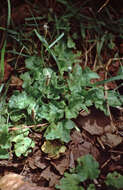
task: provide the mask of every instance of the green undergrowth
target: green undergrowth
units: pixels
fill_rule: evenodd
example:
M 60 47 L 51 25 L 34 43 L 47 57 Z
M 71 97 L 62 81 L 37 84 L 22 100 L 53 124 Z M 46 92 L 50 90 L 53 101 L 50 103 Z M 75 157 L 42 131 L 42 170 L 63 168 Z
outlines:
M 7 38 L 1 52 L 1 63 L 0 67 L 1 77 L 3 80 L 4 68 L 4 55 L 8 53 L 15 56 L 18 55 L 17 62 L 12 61 L 10 64 L 16 71 L 19 70 L 18 58 L 25 57 L 25 62 L 21 65 L 25 67 L 25 71 L 20 76 L 17 72 L 17 76 L 23 80 L 22 91 L 16 90 L 12 91 L 11 96 L 7 97 L 7 90 L 9 87 L 9 80 L 7 84 L 2 83 L 0 87 L 0 159 L 9 158 L 9 154 L 13 153 L 17 156 L 27 156 L 28 154 L 35 145 L 33 139 L 31 139 L 29 135 L 34 131 L 43 132 L 44 136 L 47 140 L 53 140 L 57 139 L 67 144 L 70 140 L 70 133 L 72 129 L 76 127 L 72 120 L 78 116 L 80 110 L 86 110 L 88 113 L 88 108 L 93 105 L 102 111 L 107 115 L 109 114 L 107 107 L 120 107 L 123 103 L 123 96 L 120 95 L 117 89 L 111 90 L 105 90 L 104 85 L 107 82 L 123 79 L 123 68 L 121 65 L 117 76 L 111 77 L 110 78 L 107 72 L 107 77 L 104 81 L 98 82 L 93 82 L 100 78 L 96 71 L 99 67 L 105 69 L 103 56 L 106 54 L 109 60 L 111 56 L 109 52 L 113 52 L 113 58 L 121 62 L 118 52 L 114 52 L 115 42 L 115 35 L 123 39 L 122 23 L 123 19 L 118 17 L 117 20 L 113 20 L 113 15 L 117 15 L 110 7 L 106 7 L 101 13 L 96 12 L 91 9 L 92 12 L 85 11 L 88 5 L 88 1 L 82 4 L 84 5 L 79 7 L 74 0 L 72 1 L 57 0 L 58 6 L 61 9 L 59 13 L 54 12 L 54 15 L 51 9 L 43 12 L 44 8 L 43 6 L 42 9 L 43 15 L 39 14 L 39 9 L 38 5 L 35 5 L 35 11 L 37 15 L 30 11 L 31 16 L 25 19 L 25 23 L 20 26 L 10 22 L 11 20 L 10 15 L 10 1 L 8 1 L 8 21 L 7 28 L 0 27 L 1 31 L 6 32 Z M 91 69 L 87 67 L 87 63 L 93 63 L 93 68 Z M 7 49 L 7 42 L 12 43 L 12 47 Z M 35 126 L 33 129 L 27 126 Z M 46 122 L 46 126 L 42 125 Z M 40 125 L 42 127 L 36 127 Z
M 101 184 L 97 181 L 95 180 L 98 180 L 100 172 L 98 162 L 89 154 L 82 157 L 78 158 L 76 168 L 72 169 L 71 169 L 69 173 L 67 172 L 64 173 L 64 177 L 60 180 L 60 184 L 55 186 L 57 187 L 55 188 L 62 190 L 72 190 L 70 189 L 77 190 L 85 190 L 84 186 L 88 190 L 96 190 L 96 185 L 100 187 L 100 189 L 105 187 L 105 189 L 109 190 L 112 189 L 112 190 L 121 189 L 123 188 L 123 176 L 116 172 L 110 173 L 107 174 L 105 181 Z M 96 181 L 98 183 L 93 183 Z
M 8 149 L 11 149 L 12 142 L 14 142 L 14 151 L 16 156 L 27 155 L 30 148 L 34 147 L 34 142 L 28 137 L 30 128 L 29 130 L 28 126 L 26 129 L 20 129 L 24 126 L 36 125 L 45 123 L 49 124 L 46 127 L 34 128 L 34 130 L 44 131 L 44 137 L 48 140 L 53 140 L 58 139 L 63 142 L 68 143 L 70 140 L 70 131 L 76 126 L 72 120 L 72 119 L 77 117 L 81 109 L 88 111 L 88 107 L 95 105 L 95 107 L 103 111 L 108 115 L 107 104 L 112 107 L 121 106 L 123 102 L 123 97 L 115 90 L 107 90 L 107 98 L 105 98 L 105 92 L 104 87 L 96 84 L 97 83 L 92 84 L 90 80 L 99 78 L 98 74 L 94 72 L 87 67 L 83 70 L 77 61 L 79 62 L 78 54 L 73 54 L 72 50 L 66 47 L 64 42 L 60 44 L 56 45 L 52 51 L 54 55 L 58 61 L 60 70 L 56 69 L 56 67 L 50 66 L 44 66 L 42 62 L 40 57 L 36 56 L 32 56 L 25 61 L 25 65 L 28 71 L 20 75 L 20 77 L 23 81 L 23 88 L 22 92 L 15 90 L 9 100 L 8 104 L 1 100 L 0 113 L 1 121 L 0 125 L 1 135 L 0 141 L 1 149 L 1 158 L 8 157 Z M 20 127 L 17 131 L 11 130 L 12 126 Z M 119 77 L 122 76 L 122 72 L 119 72 Z

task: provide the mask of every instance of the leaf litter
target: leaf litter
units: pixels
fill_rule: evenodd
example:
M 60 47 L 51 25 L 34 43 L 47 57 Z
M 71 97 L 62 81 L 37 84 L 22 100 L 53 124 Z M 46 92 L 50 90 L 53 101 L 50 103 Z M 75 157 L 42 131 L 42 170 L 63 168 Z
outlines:
M 117 144 L 110 145 L 106 143 L 102 142 L 105 148 L 104 151 L 102 148 L 100 144 L 97 139 L 97 137 L 102 137 L 105 132 L 105 129 L 100 135 L 100 129 L 98 133 L 94 134 L 88 131 L 88 127 L 86 131 L 86 125 L 89 125 L 88 121 L 90 117 L 90 122 L 91 126 L 93 126 L 92 119 L 97 121 L 96 122 L 97 130 L 95 126 L 94 125 L 94 130 L 98 131 L 98 127 L 102 125 L 98 125 L 99 120 L 101 124 L 102 121 L 103 126 L 108 126 L 110 125 L 110 121 L 107 116 L 104 115 L 103 112 L 100 112 L 94 108 L 92 108 L 91 113 L 87 116 L 82 117 L 81 115 L 74 122 L 79 123 L 78 126 L 80 130 L 81 131 L 73 130 L 71 134 L 71 140 L 69 144 L 68 142 L 67 148 L 68 149 L 56 158 L 51 156 L 50 158 L 48 155 L 49 151 L 43 152 L 45 151 L 41 151 L 41 147 L 43 146 L 43 142 L 38 141 L 41 138 L 37 138 L 37 144 L 32 153 L 26 159 L 22 160 L 23 159 L 18 159 L 18 161 L 14 161 L 12 164 L 12 160 L 4 162 L 1 161 L 1 169 L 3 166 L 4 170 L 3 169 L 5 175 L 5 171 L 11 172 L 17 172 L 18 168 L 21 164 L 20 172 L 21 170 L 20 174 L 24 176 L 28 184 L 24 184 L 24 188 L 29 187 L 33 189 L 32 184 L 30 187 L 30 182 L 39 186 L 43 186 L 41 188 L 45 190 L 44 186 L 49 186 L 48 190 L 52 189 L 56 184 L 58 184 L 61 177 L 64 173 L 64 172 L 70 168 L 75 168 L 77 159 L 84 155 L 91 154 L 102 166 L 102 171 L 106 169 L 103 169 L 108 166 L 108 170 L 111 171 L 115 171 L 116 167 L 119 171 L 122 171 L 122 167 L 117 164 L 121 162 L 120 161 L 122 156 L 116 159 L 116 154 L 118 157 L 118 150 L 114 151 Z M 109 163 L 107 163 L 107 156 L 101 156 L 107 154 L 107 150 L 109 151 L 108 154 Z M 111 135 L 112 131 L 109 127 L 108 133 L 105 133 Z M 41 187 L 34 187 L 34 190 L 39 190 L 37 189 Z M 99 114 L 98 117 L 94 117 L 97 113 Z M 111 140 L 112 141 L 114 140 L 114 136 Z M 53 143 L 58 145 L 60 143 L 58 143 Z M 10 171 L 8 167 L 12 169 Z M 119 150 L 120 152 L 120 148 L 119 146 Z M 102 149 L 100 152 L 100 148 Z

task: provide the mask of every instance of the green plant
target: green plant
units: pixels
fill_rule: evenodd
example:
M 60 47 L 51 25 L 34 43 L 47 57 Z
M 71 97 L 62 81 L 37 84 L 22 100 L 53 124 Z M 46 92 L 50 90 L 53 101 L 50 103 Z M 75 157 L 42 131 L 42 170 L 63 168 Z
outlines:
M 123 188 L 123 176 L 117 172 L 116 171 L 112 173 L 108 173 L 107 177 L 106 178 L 106 182 L 105 180 L 106 185 L 110 186 L 111 187 L 115 187 L 113 188 L 119 189 Z
M 3 147 L 2 141 L 0 145 L 1 149 L 1 158 L 8 158 L 9 156 L 8 152 L 10 151 L 13 143 L 14 143 L 14 149 L 11 151 L 14 151 L 17 157 L 22 155 L 27 156 L 28 152 L 34 147 L 34 142 L 28 137 L 29 133 L 29 129 L 25 131 L 25 129 L 21 129 L 21 125 L 35 125 L 43 123 L 46 121 L 49 125 L 45 127 L 45 131 L 44 135 L 47 140 L 51 140 L 58 139 L 66 143 L 70 141 L 70 132 L 75 126 L 74 122 L 70 119 L 76 118 L 79 113 L 81 109 L 88 111 L 88 107 L 94 104 L 98 108 L 102 110 L 108 115 L 107 106 L 107 101 L 110 106 L 121 106 L 123 101 L 122 96 L 115 90 L 107 92 L 107 99 L 105 99 L 105 94 L 104 87 L 99 85 L 106 82 L 113 80 L 121 79 L 122 75 L 122 70 L 120 67 L 119 75 L 113 78 L 93 84 L 91 82 L 92 79 L 99 78 L 99 76 L 94 72 L 87 67 L 84 69 L 79 65 L 80 59 L 80 53 L 78 52 L 74 53 L 70 46 L 63 41 L 52 47 L 51 57 L 53 55 L 57 61 L 57 65 L 53 66 L 45 63 L 45 65 L 40 56 L 31 56 L 25 60 L 25 64 L 28 71 L 20 75 L 20 77 L 23 81 L 23 92 L 15 91 L 10 98 L 8 104 L 6 104 L 5 100 L 1 99 L 1 109 L 0 116 L 2 121 L 1 126 L 1 130 L 0 135 L 5 134 L 5 130 L 6 132 L 4 145 Z M 20 131 L 18 128 L 18 132 L 10 131 L 12 125 L 16 126 L 20 126 Z M 25 149 L 22 149 L 24 144 Z M 3 88 L 1 85 L 1 92 Z
M 11 143 L 14 142 L 14 151 L 17 157 L 20 157 L 22 155 L 27 156 L 30 151 L 31 153 L 31 148 L 34 148 L 35 144 L 33 140 L 32 139 L 28 137 L 29 133 L 29 129 L 28 128 L 26 129 L 19 129 L 15 131 L 12 132 L 10 139 Z
M 5 53 L 11 53 L 17 55 L 26 57 L 25 63 L 27 71 L 20 76 L 23 81 L 23 92 L 15 91 L 11 97 L 8 104 L 0 98 L 0 117 L 1 121 L 0 135 L 5 134 L 5 146 L 0 142 L 1 152 L 1 156 L 8 158 L 8 151 L 10 151 L 13 143 L 14 143 L 14 151 L 17 156 L 27 155 L 29 149 L 35 145 L 29 137 L 29 131 L 24 129 L 22 130 L 22 125 L 28 126 L 29 125 L 37 125 L 46 122 L 48 123 L 44 135 L 48 140 L 58 139 L 66 143 L 70 141 L 70 132 L 75 126 L 72 119 L 77 117 L 81 109 L 88 111 L 88 107 L 94 105 L 108 115 L 107 105 L 115 107 L 123 105 L 123 97 L 117 91 L 117 89 L 105 91 L 103 84 L 110 81 L 123 79 L 123 71 L 121 67 L 117 76 L 92 84 L 90 80 L 100 78 L 94 70 L 103 65 L 103 54 L 105 54 L 105 47 L 107 48 L 106 53 L 107 57 L 111 57 L 109 53 L 113 49 L 115 45 L 114 41 L 115 37 L 115 33 L 122 38 L 123 31 L 122 28 L 122 18 L 113 21 L 113 15 L 109 8 L 104 9 L 104 14 L 84 9 L 89 1 L 84 1 L 82 6 L 78 6 L 74 0 L 73 1 L 57 0 L 60 5 L 63 5 L 63 9 L 60 14 L 52 14 L 49 10 L 48 17 L 47 14 L 37 16 L 31 12 L 31 17 L 25 18 L 25 24 L 9 29 L 11 11 L 10 0 L 8 0 L 8 14 L 7 29 L 0 26 L 0 30 L 7 32 L 7 41 L 15 40 L 12 46 L 12 50 L 6 50 L 6 41 L 5 39 L 1 53 L 0 72 L 2 79 L 4 75 L 4 59 Z M 98 65 L 94 66 L 92 70 L 87 67 L 86 68 L 87 62 L 99 62 Z M 11 126 L 20 127 L 18 132 L 11 132 Z M 47 22 L 47 27 L 40 31 L 40 20 L 42 24 Z M 15 69 L 20 68 L 16 61 L 15 65 Z M 0 85 L 0 94 L 3 89 L 3 84 Z M 20 147 L 25 145 L 26 149 L 23 151 Z M 40 40 L 41 48 L 37 47 Z M 83 64 L 84 69 L 83 70 L 79 63 Z M 119 57 L 118 53 L 116 53 L 115 58 Z M 94 49 L 96 53 L 90 51 Z M 29 32 L 25 32 L 26 28 Z M 81 48 L 81 52 L 77 50 Z M 42 56 L 36 56 L 40 54 Z
M 45 67 L 41 58 L 37 56 L 33 56 L 25 60 L 26 68 L 29 70 L 20 76 L 23 81 L 23 90 L 21 93 L 16 90 L 10 99 L 8 104 L 9 108 L 10 118 L 13 123 L 18 122 L 21 124 L 25 123 L 28 125 L 33 123 L 36 124 L 41 123 L 46 120 L 49 124 L 46 130 L 44 135 L 48 140 L 59 139 L 64 142 L 69 142 L 70 138 L 70 130 L 75 126 L 71 119 L 76 118 L 78 114 L 81 109 L 88 111 L 88 107 L 94 104 L 98 108 L 102 110 L 108 115 L 106 100 L 110 106 L 118 106 L 122 105 L 123 98 L 115 91 L 109 91 L 107 100 L 105 98 L 104 86 L 97 86 L 91 83 L 91 79 L 100 78 L 96 73 L 92 71 L 87 67 L 83 70 L 79 64 L 79 53 L 73 54 L 72 49 L 67 47 L 63 41 L 54 46 L 52 50 L 53 55 L 56 57 L 58 68 L 51 66 L 45 64 Z
M 23 128 L 17 124 L 18 119 L 19 119 L 23 118 L 23 114 L 22 114 L 18 112 L 13 113 L 12 116 L 9 114 L 8 110 L 8 106 L 6 103 L 6 98 L 5 100 L 6 92 L 6 91 L 5 91 L 0 98 L 0 159 L 8 159 L 9 157 L 9 153 L 11 152 L 15 153 L 17 157 L 20 157 L 22 155 L 27 156 L 30 151 L 31 153 L 31 148 L 35 147 L 34 146 L 34 141 L 28 136 L 29 134 L 29 128 Z M 11 119 L 16 123 L 17 127 L 16 130 L 12 130 L 12 124 L 9 118 L 13 118 Z M 6 85 L 6 90 L 7 90 L 8 87 Z
M 9 157 L 8 149 L 9 151 L 10 149 L 10 134 L 8 132 L 8 125 L 7 124 L 5 125 L 4 123 L 5 121 L 3 117 L 0 118 L 1 119 L 0 130 L 0 159 L 8 159 Z
M 71 188 L 75 190 L 84 190 L 84 187 L 82 186 L 82 182 L 86 181 L 88 179 L 92 180 L 98 178 L 100 172 L 98 168 L 99 168 L 99 165 L 97 161 L 90 155 L 86 155 L 82 157 L 80 157 L 77 161 L 77 167 L 74 169 L 73 169 L 71 173 L 65 173 L 63 178 L 60 181 L 60 185 L 56 185 L 56 188 L 62 190 L 70 190 Z M 95 189 L 94 184 L 90 184 L 88 188 L 88 190 L 91 189 Z
M 10 152 L 14 152 L 18 158 L 19 157 L 22 155 L 27 156 L 30 151 L 31 153 L 31 148 L 34 148 L 35 143 L 34 142 L 31 138 L 28 137 L 29 133 L 29 128 L 23 129 L 22 126 L 17 126 L 19 127 L 15 129 L 17 130 L 11 130 L 12 125 L 9 123 L 7 123 L 7 118 L 5 116 L 7 113 L 5 109 L 5 112 L 0 115 L 0 159 L 7 159 L 9 158 L 9 154 Z M 12 149 L 12 145 L 13 143 L 13 147 Z
M 89 184 L 87 188 L 87 190 L 96 190 L 96 188 L 93 182 L 93 180 L 98 178 L 100 173 L 99 166 L 98 162 L 90 155 L 89 154 L 79 158 L 78 157 L 77 164 L 76 168 L 72 169 L 70 173 L 64 173 L 64 177 L 60 180 L 60 184 L 55 186 L 57 187 L 55 188 L 62 190 L 72 190 L 70 189 L 79 190 L 84 190 L 84 186 L 86 183 Z M 123 176 L 116 172 L 112 173 L 108 173 L 106 177 L 105 183 L 106 185 L 115 189 L 119 189 L 123 188 Z

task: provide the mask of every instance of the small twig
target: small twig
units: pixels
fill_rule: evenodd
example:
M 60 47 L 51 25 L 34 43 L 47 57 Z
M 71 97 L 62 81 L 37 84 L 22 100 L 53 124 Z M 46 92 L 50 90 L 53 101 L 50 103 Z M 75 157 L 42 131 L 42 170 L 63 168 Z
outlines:
M 15 69 L 16 69 L 18 61 L 20 57 L 22 52 L 23 52 L 24 48 L 24 45 L 21 49 L 16 61 L 15 65 Z
M 111 158 L 110 158 L 105 162 L 104 163 L 101 167 L 102 170 L 111 160 Z
M 96 67 L 97 61 L 97 52 L 96 54 L 93 66 L 93 67 L 94 72 Z
M 105 149 L 105 147 L 99 137 L 97 137 L 97 140 L 98 142 L 101 146 L 104 151 Z
M 95 47 L 96 43 L 95 41 L 85 53 L 83 56 L 87 54 Z
M 108 151 L 112 153 L 123 154 L 123 151 L 111 150 Z
M 84 67 L 86 68 L 88 61 L 87 51 L 86 53 L 85 51 L 85 63 Z
M 85 51 L 84 55 L 81 57 L 85 56 L 85 63 L 84 67 L 88 66 L 87 65 L 88 60 L 88 56 L 87 56 L 95 46 L 96 44 L 96 42 L 94 42 L 90 47 L 89 49 Z
M 106 0 L 104 4 L 101 6 L 97 12 L 99 13 L 104 7 L 106 7 L 110 0 Z
M 45 124 L 40 124 L 28 126 L 21 125 L 23 126 L 20 128 L 19 128 L 15 126 L 11 128 L 10 127 L 10 131 L 16 131 L 17 130 L 30 128 L 39 127 L 48 126 L 48 123 L 43 123 Z

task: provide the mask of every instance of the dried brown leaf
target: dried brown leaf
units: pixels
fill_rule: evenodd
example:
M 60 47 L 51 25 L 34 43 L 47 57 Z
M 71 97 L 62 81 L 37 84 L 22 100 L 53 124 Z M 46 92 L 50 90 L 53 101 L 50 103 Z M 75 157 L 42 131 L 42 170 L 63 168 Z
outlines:
M 51 166 L 47 167 L 41 174 L 41 178 L 42 177 L 48 181 L 49 181 L 49 187 L 53 187 L 56 183 L 57 184 L 60 177 L 61 176 L 56 175 L 52 170 L 51 172 Z

